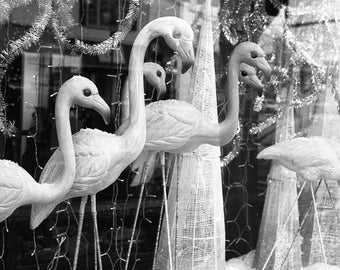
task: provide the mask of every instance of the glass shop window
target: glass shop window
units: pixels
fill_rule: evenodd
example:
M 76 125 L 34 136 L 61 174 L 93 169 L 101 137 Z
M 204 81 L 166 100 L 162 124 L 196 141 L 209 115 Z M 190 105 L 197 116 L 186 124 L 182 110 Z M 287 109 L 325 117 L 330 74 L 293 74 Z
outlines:
M 153 1 L 105 0 L 59 1 L 0 1 L 0 270 L 72 269 L 79 243 L 78 269 L 102 269 L 127 270 L 303 270 L 340 270 L 340 68 L 340 0 L 165 0 Z M 15 161 L 37 182 L 48 161 L 58 147 L 55 117 L 55 105 L 57 93 L 63 83 L 75 75 L 87 76 L 97 87 L 100 95 L 110 107 L 111 121 L 107 126 L 95 110 L 74 106 L 69 110 L 72 135 L 85 128 L 101 130 L 102 148 L 91 149 L 93 154 L 113 148 L 104 138 L 117 132 L 120 126 L 130 124 L 123 121 L 124 91 L 127 82 L 130 75 L 129 64 L 136 37 L 149 22 L 165 16 L 174 16 L 184 20 L 175 25 L 158 23 L 154 34 L 162 32 L 165 37 L 158 37 L 145 44 L 145 56 L 138 55 L 140 62 L 157 64 L 156 80 L 150 80 L 147 65 L 143 65 L 143 88 L 149 129 L 152 121 L 167 119 L 146 134 L 163 134 L 154 144 L 176 144 L 189 134 L 201 132 L 195 139 L 210 138 L 213 146 L 206 143 L 192 151 L 181 153 L 150 153 L 140 156 L 132 163 L 125 166 L 114 183 L 96 194 L 96 215 L 90 202 L 94 197 L 89 198 L 85 207 L 83 229 L 80 239 L 77 232 L 80 221 L 81 197 L 74 197 L 60 203 L 36 230 L 30 230 L 31 205 L 24 205 L 15 209 L 6 220 L 1 220 L 7 202 L 12 202 L 10 196 L 5 195 L 4 188 L 15 186 L 16 181 L 9 178 L 2 166 L 2 159 Z M 181 53 L 186 53 L 192 36 L 196 63 L 183 75 Z M 120 154 L 93 167 L 85 160 L 83 170 L 96 173 Z M 237 51 L 238 45 L 244 42 L 252 42 L 254 47 Z M 266 63 L 271 67 L 271 77 L 266 79 Z M 87 143 L 83 142 L 85 151 L 77 153 L 77 159 L 87 151 Z M 96 234 L 94 217 L 97 218 L 98 240 Z M 238 59 L 247 62 L 248 66 L 239 65 Z M 230 138 L 223 146 L 215 144 Z

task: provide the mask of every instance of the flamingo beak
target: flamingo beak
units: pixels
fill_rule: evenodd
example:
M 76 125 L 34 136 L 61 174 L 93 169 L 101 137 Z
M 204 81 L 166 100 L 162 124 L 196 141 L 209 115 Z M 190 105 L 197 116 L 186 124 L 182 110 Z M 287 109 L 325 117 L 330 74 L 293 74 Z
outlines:
M 183 74 L 194 64 L 195 60 L 194 50 L 192 41 L 191 41 L 186 40 L 182 41 L 178 49 L 178 53 L 182 60 L 182 66 L 181 73 Z
M 94 103 L 92 108 L 98 112 L 102 117 L 107 126 L 110 120 L 110 114 L 111 116 L 110 108 L 104 100 L 97 94 L 98 95 L 94 95 Z
M 166 86 L 165 81 L 162 81 L 157 87 L 157 100 L 161 100 L 160 99 L 163 95 L 164 94 L 166 93 Z
M 262 57 L 257 59 L 257 67 L 262 71 L 264 75 L 267 80 L 270 80 L 271 75 L 271 71 L 272 71 L 270 66 L 268 62 L 266 61 L 264 57 Z
M 249 77 L 250 85 L 255 88 L 260 98 L 262 95 L 262 91 L 264 87 L 264 86 L 256 75 L 252 75 L 250 76 Z

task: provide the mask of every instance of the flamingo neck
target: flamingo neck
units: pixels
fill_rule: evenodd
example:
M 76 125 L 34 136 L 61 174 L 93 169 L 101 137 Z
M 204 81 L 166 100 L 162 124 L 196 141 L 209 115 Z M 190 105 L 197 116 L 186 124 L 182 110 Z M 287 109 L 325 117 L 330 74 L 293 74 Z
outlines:
M 121 123 L 123 123 L 128 119 L 129 115 L 129 108 L 130 110 L 129 101 L 129 93 L 128 89 L 129 89 L 128 79 L 127 77 L 123 85 L 122 90 L 122 96 L 121 101 L 122 105 L 121 114 Z
M 55 108 L 56 125 L 58 141 L 64 164 L 61 180 L 54 185 L 54 189 L 51 189 L 51 194 L 49 194 L 49 201 L 55 200 L 62 199 L 73 185 L 76 170 L 75 157 L 71 130 L 69 116 L 70 118 L 70 110 L 72 102 L 68 96 L 61 92 L 57 97 Z
M 151 31 L 148 27 L 144 27 L 139 34 L 136 39 L 132 48 L 130 58 L 129 67 L 128 84 L 129 106 L 129 122 L 128 126 L 121 136 L 125 137 L 128 140 L 130 145 L 139 144 L 142 139 L 144 145 L 146 134 L 146 121 L 145 110 L 144 95 L 143 72 L 143 63 L 145 54 L 147 47 L 152 39 L 160 34 L 155 31 Z
M 235 135 L 237 131 L 238 126 L 239 104 L 239 95 L 238 80 L 238 76 L 240 61 L 236 57 L 232 55 L 229 62 L 228 71 L 228 99 L 227 108 L 228 110 L 225 118 L 223 122 L 219 123 L 218 128 L 217 142 L 214 144 L 221 146 L 226 144 L 230 142 Z

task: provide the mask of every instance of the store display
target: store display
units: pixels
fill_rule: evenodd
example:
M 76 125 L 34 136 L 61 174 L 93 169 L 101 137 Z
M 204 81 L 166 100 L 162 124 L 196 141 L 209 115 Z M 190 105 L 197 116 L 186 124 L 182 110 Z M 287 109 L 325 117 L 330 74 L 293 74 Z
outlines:
M 188 0 L 166 1 L 136 0 L 0 0 L 0 156 L 0 270 L 58 269 L 171 270 L 263 270 L 340 269 L 340 226 L 340 119 L 339 66 L 340 38 L 339 23 L 340 5 L 337 0 Z M 74 100 L 79 107 L 66 103 L 60 106 L 66 100 Z M 91 198 L 91 207 L 86 205 L 89 194 Z
M 107 122 L 109 114 L 109 108 L 104 101 L 98 94 L 97 87 L 88 79 L 80 76 L 76 76 L 62 84 L 58 94 L 56 104 L 56 122 L 58 139 L 60 146 L 60 157 L 59 161 L 60 165 L 60 169 L 57 175 L 53 175 L 53 183 L 49 181 L 45 184 L 38 184 L 32 177 L 32 176 L 16 163 L 8 160 L 1 160 L 0 164 L 1 184 L 1 215 L 0 220 L 2 221 L 9 217 L 15 209 L 23 205 L 28 204 L 37 203 L 42 205 L 51 203 L 55 201 L 60 201 L 70 189 L 73 184 L 75 172 L 75 161 L 74 150 L 72 144 L 69 116 L 70 107 L 74 104 L 85 107 L 94 109 L 100 113 Z

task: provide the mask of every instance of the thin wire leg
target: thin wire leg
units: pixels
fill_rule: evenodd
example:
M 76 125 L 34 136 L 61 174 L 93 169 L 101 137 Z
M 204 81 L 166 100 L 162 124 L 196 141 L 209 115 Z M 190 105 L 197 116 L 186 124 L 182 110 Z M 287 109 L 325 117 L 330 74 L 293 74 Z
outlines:
M 129 244 L 126 262 L 124 270 L 128 270 L 129 261 L 133 244 L 135 231 L 138 219 L 138 217 L 141 205 L 143 195 L 144 191 L 145 184 L 147 176 L 146 172 L 148 171 L 148 166 L 149 168 L 148 162 L 149 164 L 150 151 L 147 156 L 146 161 L 144 164 L 141 178 L 142 180 L 141 186 L 136 213 L 133 225 L 132 232 Z
M 169 253 L 169 262 L 170 270 L 174 269 L 173 268 L 172 261 L 171 244 L 171 240 L 170 236 L 171 232 L 170 231 L 169 220 L 168 205 L 167 194 L 166 185 L 165 166 L 165 156 L 164 152 L 161 152 L 161 157 L 162 177 L 163 194 L 165 217 L 167 232 L 167 238 Z
M 96 202 L 96 195 L 91 195 L 91 210 L 93 218 L 94 226 L 94 233 L 95 245 L 97 254 L 94 256 L 98 258 L 98 262 L 99 270 L 100 270 L 104 269 L 102 267 L 101 254 L 99 236 L 97 219 Z
M 326 268 L 326 270 L 328 270 L 328 266 L 325 251 L 322 236 L 320 225 L 318 213 L 317 208 L 315 197 L 313 190 L 312 189 L 311 195 L 312 193 L 313 204 L 315 215 L 318 231 L 318 232 L 320 239 L 321 249 L 323 256 L 324 261 Z
M 81 199 L 81 201 L 79 211 L 79 220 L 77 236 L 76 242 L 76 246 L 74 256 L 73 266 L 73 270 L 76 270 L 77 268 L 78 257 L 79 253 L 81 237 L 83 224 L 84 218 L 85 208 L 87 201 L 88 196 L 83 196 Z

